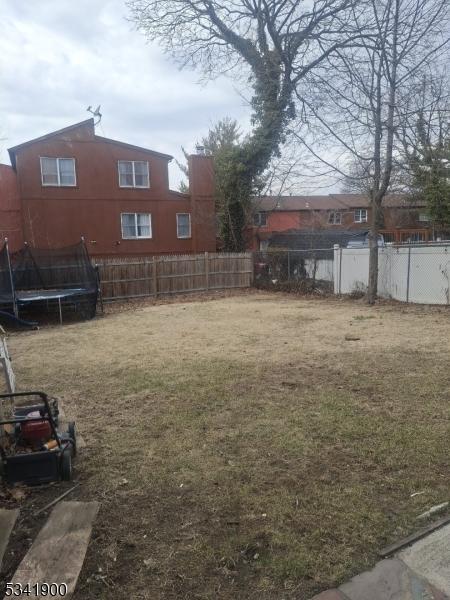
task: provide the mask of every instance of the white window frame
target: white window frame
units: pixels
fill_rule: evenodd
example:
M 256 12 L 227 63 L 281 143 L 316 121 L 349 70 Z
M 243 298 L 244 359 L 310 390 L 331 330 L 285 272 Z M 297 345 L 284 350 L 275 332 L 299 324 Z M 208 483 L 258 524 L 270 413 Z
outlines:
M 328 224 L 333 225 L 341 225 L 342 223 L 342 215 L 340 211 L 332 211 L 329 213 Z
M 259 211 L 254 214 L 254 221 L 253 226 L 261 228 L 262 227 L 267 227 L 268 213 L 267 211 Z M 261 223 L 261 215 L 264 215 L 264 224 Z M 256 219 L 257 223 L 255 225 L 255 221 Z
M 367 221 L 367 209 L 363 208 L 359 208 L 354 210 L 354 222 L 357 223 L 366 223 Z M 359 213 L 359 217 L 357 219 L 357 213 Z M 364 218 L 363 216 L 364 213 Z
M 71 157 L 56 157 L 40 156 L 41 185 L 44 187 L 77 187 L 76 163 L 75 158 Z M 57 175 L 58 183 L 44 183 L 43 177 L 42 160 L 56 160 L 57 171 Z M 72 160 L 74 168 L 74 184 L 61 184 L 61 177 L 59 165 L 59 160 Z
M 176 213 L 177 234 L 177 239 L 190 239 L 191 237 L 191 214 L 189 213 Z M 179 226 L 178 224 L 179 216 L 186 216 L 184 215 L 188 215 L 189 219 L 189 235 L 187 236 L 183 236 L 179 235 Z
M 122 212 L 120 215 L 120 221 L 121 233 L 122 239 L 127 240 L 133 240 L 152 239 L 152 217 L 151 213 L 129 212 Z M 137 236 L 139 235 L 131 236 L 124 236 L 123 230 L 122 215 L 134 215 L 135 221 L 135 232 L 137 233 L 138 229 L 137 218 L 138 215 L 144 215 L 144 214 L 149 216 L 149 222 L 150 236 Z
M 431 219 L 429 215 L 425 213 L 419 213 L 418 220 L 420 222 L 422 222 L 427 223 L 431 221 Z
M 150 189 L 150 184 L 149 165 L 148 161 L 138 160 L 132 160 L 120 159 L 117 164 L 118 174 L 118 180 L 120 188 L 137 189 Z M 126 163 L 131 163 L 132 167 L 133 185 L 121 185 L 121 181 L 120 176 L 121 176 L 120 169 L 120 163 Z M 135 168 L 135 163 L 141 163 L 146 164 L 147 170 L 147 177 L 148 185 L 136 185 Z

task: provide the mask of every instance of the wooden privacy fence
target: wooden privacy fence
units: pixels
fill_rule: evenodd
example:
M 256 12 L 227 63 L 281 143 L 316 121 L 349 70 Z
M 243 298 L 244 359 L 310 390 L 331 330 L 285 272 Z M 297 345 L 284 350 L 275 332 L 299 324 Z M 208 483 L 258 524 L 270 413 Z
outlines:
M 115 258 L 94 259 L 93 263 L 98 268 L 103 300 L 112 300 L 200 291 L 248 287 L 252 284 L 253 274 L 252 253 L 207 253 L 192 255 L 173 255 L 149 257 Z

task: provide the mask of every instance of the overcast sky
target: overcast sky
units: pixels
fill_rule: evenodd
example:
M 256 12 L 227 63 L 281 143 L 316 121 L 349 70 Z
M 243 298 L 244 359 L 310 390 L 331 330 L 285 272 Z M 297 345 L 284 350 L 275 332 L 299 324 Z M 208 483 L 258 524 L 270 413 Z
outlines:
M 1 29 L 0 44 L 0 162 L 9 163 L 7 148 L 83 120 L 90 116 L 86 108 L 100 104 L 103 115 L 97 134 L 173 155 L 181 160 L 180 146 L 192 151 L 198 141 L 218 119 L 228 116 L 236 118 L 244 128 L 248 126 L 249 110 L 229 79 L 219 79 L 204 86 L 198 85 L 199 74 L 188 70 L 180 71 L 156 46 L 147 44 L 142 34 L 134 30 L 132 24 L 126 21 L 127 11 L 124 0 L 0 0 Z M 171 165 L 171 186 L 177 188 L 180 175 L 174 161 Z

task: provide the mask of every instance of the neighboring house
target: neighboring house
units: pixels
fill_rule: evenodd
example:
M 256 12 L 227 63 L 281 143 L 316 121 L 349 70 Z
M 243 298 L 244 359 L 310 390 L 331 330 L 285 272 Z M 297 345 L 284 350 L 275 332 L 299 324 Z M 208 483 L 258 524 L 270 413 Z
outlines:
M 190 192 L 185 194 L 169 190 L 168 164 L 173 158 L 168 155 L 96 135 L 93 118 L 8 149 L 12 167 L 0 165 L 0 235 L 9 237 L 13 251 L 24 241 L 41 248 L 53 248 L 77 243 L 83 235 L 91 255 L 102 256 L 120 255 L 124 256 L 215 251 L 214 177 L 211 157 L 197 155 L 189 157 Z
M 264 197 L 254 201 L 253 223 L 249 230 L 249 246 L 253 249 L 265 249 L 274 234 L 291 230 L 311 233 L 325 230 L 349 232 L 368 231 L 371 211 L 367 197 L 357 194 L 332 194 L 328 195 Z M 427 241 L 433 237 L 432 227 L 425 211 L 425 204 L 408 202 L 403 195 L 391 195 L 385 198 L 383 206 L 383 222 L 380 230 L 386 242 L 409 242 Z

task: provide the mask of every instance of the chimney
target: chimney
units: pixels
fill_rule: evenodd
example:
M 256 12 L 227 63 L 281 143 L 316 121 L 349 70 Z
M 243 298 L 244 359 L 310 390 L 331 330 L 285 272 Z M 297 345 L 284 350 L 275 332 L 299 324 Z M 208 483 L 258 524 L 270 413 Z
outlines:
M 191 198 L 191 210 L 193 251 L 197 252 L 210 251 L 215 252 L 216 246 L 215 191 L 213 158 L 200 153 L 195 155 L 190 155 L 188 159 L 189 173 L 189 191 Z
M 20 249 L 23 244 L 23 214 L 16 171 L 9 165 L 0 164 L 0 246 L 3 246 L 4 238 L 8 237 L 9 247 L 12 252 Z
M 194 155 L 190 155 L 188 159 L 189 175 L 189 187 L 191 195 L 202 197 L 205 196 L 214 196 L 214 175 L 213 160 L 211 156 L 207 156 L 203 154 L 198 154 Z

